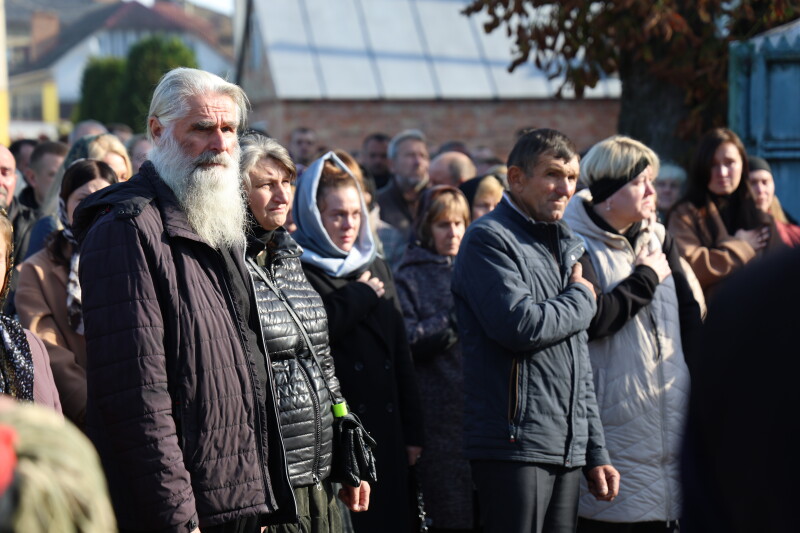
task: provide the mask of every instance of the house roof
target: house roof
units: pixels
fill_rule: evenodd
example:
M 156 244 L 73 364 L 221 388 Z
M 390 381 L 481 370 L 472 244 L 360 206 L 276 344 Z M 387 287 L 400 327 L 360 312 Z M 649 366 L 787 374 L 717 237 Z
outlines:
M 758 49 L 767 41 L 774 47 L 778 46 L 781 39 L 785 39 L 787 44 L 795 48 L 800 48 L 800 18 L 793 21 L 776 27 L 759 34 L 748 40 L 751 43 Z
M 479 16 L 467 17 L 461 14 L 468 0 L 282 0 L 253 2 L 259 39 L 264 45 L 278 99 L 441 99 L 542 98 L 554 96 L 561 80 L 551 80 L 531 62 L 520 66 L 511 74 L 507 70 L 512 58 L 513 43 L 502 29 L 485 35 Z M 620 93 L 619 79 L 602 80 L 596 88 L 585 92 L 586 97 L 618 97 Z
M 135 1 L 103 5 L 97 5 L 71 24 L 63 28 L 48 50 L 35 61 L 21 66 L 9 74 L 13 75 L 48 68 L 75 46 L 88 36 L 102 29 L 109 30 L 145 30 L 154 32 L 165 31 L 187 32 L 193 34 L 206 41 L 212 46 L 216 45 L 213 28 L 208 22 L 198 17 L 192 16 L 163 5 L 158 9 L 149 8 Z
M 58 13 L 60 19 L 63 24 L 70 24 L 80 18 L 88 12 L 97 7 L 95 0 L 5 0 L 5 4 L 6 18 L 7 22 L 11 22 L 30 25 L 31 16 L 37 11 L 49 11 Z

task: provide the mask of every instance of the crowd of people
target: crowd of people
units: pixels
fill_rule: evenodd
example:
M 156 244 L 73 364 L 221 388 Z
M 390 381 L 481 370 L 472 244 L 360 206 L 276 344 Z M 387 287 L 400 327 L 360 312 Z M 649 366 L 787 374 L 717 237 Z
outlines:
M 422 130 L 368 134 L 357 154 L 320 147 L 313 128 L 296 128 L 285 147 L 266 132 L 246 129 L 247 97 L 239 87 L 201 70 L 181 68 L 167 72 L 153 93 L 145 135 L 111 132 L 94 120 L 79 124 L 66 142 L 21 140 L 0 149 L 0 270 L 5 274 L 2 289 L 0 393 L 41 409 L 0 401 L 0 531 L 142 531 L 188 533 L 381 533 L 648 532 L 709 531 L 728 521 L 697 517 L 698 510 L 723 512 L 725 505 L 704 505 L 699 461 L 682 481 L 681 458 L 708 455 L 701 438 L 684 440 L 689 408 L 718 328 L 707 334 L 703 321 L 715 314 L 714 300 L 737 270 L 800 243 L 800 226 L 780 207 L 768 161 L 748 154 L 735 132 L 716 128 L 702 137 L 687 171 L 633 138 L 615 135 L 581 153 L 565 134 L 546 128 L 520 130 L 506 162 L 483 146 L 472 151 L 461 141 L 444 142 L 432 157 Z M 699 499 L 684 508 L 685 479 L 697 481 L 685 491 Z

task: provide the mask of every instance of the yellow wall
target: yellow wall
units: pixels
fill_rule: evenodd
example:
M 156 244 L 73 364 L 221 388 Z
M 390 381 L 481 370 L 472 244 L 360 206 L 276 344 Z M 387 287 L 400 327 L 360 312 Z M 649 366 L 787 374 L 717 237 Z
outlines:
M 7 146 L 10 144 L 9 128 L 10 112 L 8 91 L 4 89 L 0 91 L 0 144 Z
M 54 81 L 50 80 L 43 83 L 42 88 L 42 121 L 58 125 L 59 120 L 59 104 L 57 87 Z

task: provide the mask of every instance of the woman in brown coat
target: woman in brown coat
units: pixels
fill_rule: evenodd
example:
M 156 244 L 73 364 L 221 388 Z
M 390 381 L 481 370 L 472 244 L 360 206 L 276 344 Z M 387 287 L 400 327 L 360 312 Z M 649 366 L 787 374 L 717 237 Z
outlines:
M 675 238 L 682 255 L 693 269 L 707 298 L 719 282 L 736 269 L 747 263 L 769 248 L 782 246 L 771 216 L 757 209 L 746 179 L 741 179 L 748 174 L 746 153 L 743 144 L 736 134 L 729 129 L 719 128 L 706 133 L 701 140 L 691 167 L 687 191 L 683 199 L 677 203 L 667 217 L 668 229 Z
M 89 159 L 76 161 L 65 173 L 59 197 L 58 217 L 64 228 L 51 235 L 46 248 L 33 255 L 20 266 L 19 282 L 15 298 L 16 308 L 23 327 L 29 329 L 43 340 L 49 354 L 51 366 L 65 416 L 77 425 L 83 428 L 86 403 L 86 351 L 80 302 L 81 294 L 78 279 L 79 254 L 77 244 L 71 230 L 72 215 L 79 202 L 88 195 L 117 181 L 115 172 L 104 162 Z

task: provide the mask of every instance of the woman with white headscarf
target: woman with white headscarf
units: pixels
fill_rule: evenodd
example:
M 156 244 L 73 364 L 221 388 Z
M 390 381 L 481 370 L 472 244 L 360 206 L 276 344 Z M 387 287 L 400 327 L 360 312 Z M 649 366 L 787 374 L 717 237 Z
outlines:
M 410 529 L 411 513 L 406 489 L 409 464 L 415 463 L 422 450 L 421 409 L 401 311 L 390 269 L 377 254 L 360 185 L 341 160 L 331 151 L 311 164 L 299 179 L 293 209 L 297 230 L 292 236 L 303 249 L 301 260 L 308 279 L 321 296 L 328 315 L 330 344 L 343 396 L 347 398 L 352 412 L 358 415 L 378 444 L 375 452 L 378 472 L 377 483 L 373 484 L 369 511 L 352 515 L 355 532 L 363 533 L 376 531 L 406 533 Z

